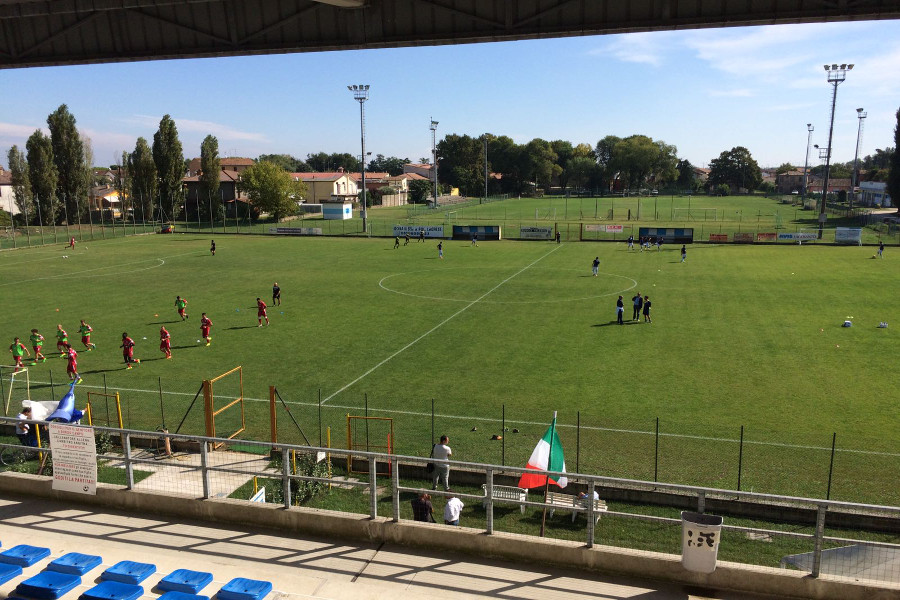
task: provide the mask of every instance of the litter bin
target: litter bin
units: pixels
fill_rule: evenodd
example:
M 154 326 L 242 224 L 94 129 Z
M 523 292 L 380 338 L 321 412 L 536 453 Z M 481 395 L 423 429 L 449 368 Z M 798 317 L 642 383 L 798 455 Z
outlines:
M 723 517 L 687 511 L 682 511 L 682 565 L 687 570 L 700 573 L 711 573 L 715 571 Z

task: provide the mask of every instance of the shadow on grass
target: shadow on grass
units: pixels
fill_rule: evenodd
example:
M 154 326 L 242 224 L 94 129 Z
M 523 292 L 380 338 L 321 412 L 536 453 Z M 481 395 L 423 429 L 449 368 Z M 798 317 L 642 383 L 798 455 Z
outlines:
M 613 320 L 605 323 L 595 324 L 590 327 L 603 327 L 610 326 L 618 324 L 616 320 Z M 641 323 L 639 322 L 641 321 L 625 320 L 621 325 L 632 325 Z
M 161 324 L 159 325 L 171 324 L 181 322 L 180 320 L 172 320 L 170 321 L 165 321 L 151 322 L 147 324 L 150 325 L 154 325 Z
M 227 328 L 225 328 L 226 332 L 228 330 L 238 330 L 252 328 L 256 328 L 259 326 L 257 325 L 246 325 L 244 326 L 235 326 Z

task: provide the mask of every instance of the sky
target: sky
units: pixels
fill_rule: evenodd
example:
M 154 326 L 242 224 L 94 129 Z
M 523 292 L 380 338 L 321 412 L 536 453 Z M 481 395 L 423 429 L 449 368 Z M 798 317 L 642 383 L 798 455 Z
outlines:
M 536 137 L 595 145 L 603 136 L 642 134 L 676 145 L 679 156 L 701 167 L 732 146 L 747 146 L 761 167 L 804 163 L 808 122 L 815 126 L 811 142 L 826 147 L 833 87 L 827 83 L 823 64 L 855 63 L 838 90 L 832 160 L 852 161 L 856 143 L 859 106 L 868 111 L 859 156 L 893 145 L 893 133 L 900 104 L 900 39 L 896 20 L 658 32 L 446 46 L 0 70 L 0 165 L 13 143 L 23 150 L 26 140 L 60 104 L 67 103 L 80 131 L 92 140 L 96 165 L 111 165 L 143 135 L 150 143 L 164 113 L 174 117 L 187 158 L 199 156 L 201 140 L 210 133 L 218 138 L 221 156 L 255 157 L 265 153 L 286 153 L 301 158 L 316 151 L 360 153 L 360 109 L 346 85 L 370 84 L 370 97 L 365 106 L 367 152 L 417 160 L 431 155 L 430 119 L 438 121 L 437 135 L 493 133 L 525 143 Z M 809 164 L 820 163 L 813 148 Z

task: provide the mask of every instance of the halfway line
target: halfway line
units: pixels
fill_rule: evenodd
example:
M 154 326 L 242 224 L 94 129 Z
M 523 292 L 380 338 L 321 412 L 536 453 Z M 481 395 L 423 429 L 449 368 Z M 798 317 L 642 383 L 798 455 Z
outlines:
M 429 335 L 460 314 L 464 312 L 510 280 L 539 262 L 560 248 L 562 246 L 557 244 L 554 249 L 545 254 L 502 281 L 479 297 L 462 308 L 420 336 L 392 354 L 358 377 L 324 399 L 322 402 L 323 406 L 331 399 L 345 390 L 358 382 L 415 344 Z

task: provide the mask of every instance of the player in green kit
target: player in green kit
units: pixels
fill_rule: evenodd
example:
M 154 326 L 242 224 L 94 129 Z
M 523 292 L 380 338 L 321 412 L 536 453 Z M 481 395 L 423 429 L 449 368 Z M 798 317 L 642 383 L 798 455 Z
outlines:
M 189 317 L 186 313 L 187 300 L 179 296 L 176 296 L 175 306 L 183 322 L 185 320 Z
M 20 338 L 15 337 L 13 344 L 10 347 L 10 352 L 13 354 L 15 362 L 15 367 L 14 373 L 18 372 L 23 366 L 23 357 L 27 355 L 30 356 L 26 347 L 20 342 Z
M 67 332 L 63 329 L 61 324 L 58 324 L 58 328 L 56 333 L 57 341 L 57 349 L 60 353 L 60 357 L 66 357 L 68 353 L 68 350 L 66 346 L 68 342 L 67 337 Z
M 82 319 L 80 322 L 81 324 L 78 331 L 81 335 L 81 339 L 82 343 L 88 351 L 95 349 L 96 345 L 90 342 L 90 337 L 93 330 L 91 326 Z
M 37 329 L 32 329 L 30 337 L 32 348 L 35 354 L 35 361 L 45 362 L 46 358 L 41 352 L 44 341 L 44 337 L 40 334 Z

